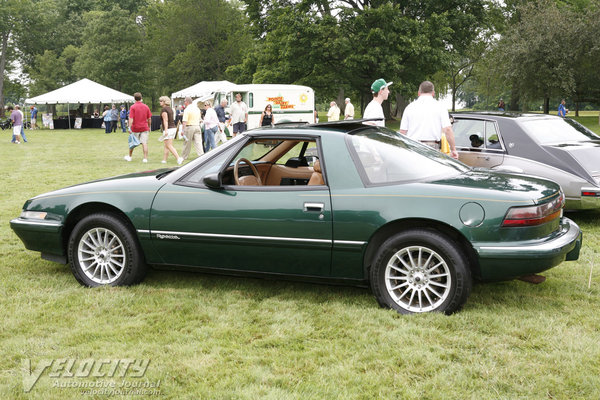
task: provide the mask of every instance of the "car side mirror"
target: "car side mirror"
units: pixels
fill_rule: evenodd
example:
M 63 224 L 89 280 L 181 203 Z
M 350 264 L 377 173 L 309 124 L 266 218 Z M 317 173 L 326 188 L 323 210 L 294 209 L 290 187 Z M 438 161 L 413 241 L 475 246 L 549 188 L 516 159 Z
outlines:
M 208 188 L 213 189 L 218 189 L 222 188 L 222 186 L 219 173 L 210 173 L 212 174 L 205 175 L 202 180 L 203 182 Z

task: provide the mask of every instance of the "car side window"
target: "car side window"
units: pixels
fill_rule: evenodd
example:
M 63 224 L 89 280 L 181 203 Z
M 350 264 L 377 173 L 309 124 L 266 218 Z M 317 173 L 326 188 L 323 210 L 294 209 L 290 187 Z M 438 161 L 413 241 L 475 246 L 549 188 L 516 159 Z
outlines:
M 486 149 L 500 149 L 502 148 L 500 140 L 496 126 L 494 122 L 490 121 L 486 121 L 485 125 L 486 143 Z
M 484 144 L 485 132 L 485 121 L 464 119 L 456 119 L 453 128 L 455 139 L 455 143 L 457 147 L 476 149 L 482 149 Z
M 220 154 L 201 165 L 201 166 L 182 178 L 179 182 L 189 185 L 203 185 L 202 181 L 205 176 L 212 173 L 217 173 L 230 158 L 235 150 L 235 148 L 232 148 L 227 151 L 223 152 Z

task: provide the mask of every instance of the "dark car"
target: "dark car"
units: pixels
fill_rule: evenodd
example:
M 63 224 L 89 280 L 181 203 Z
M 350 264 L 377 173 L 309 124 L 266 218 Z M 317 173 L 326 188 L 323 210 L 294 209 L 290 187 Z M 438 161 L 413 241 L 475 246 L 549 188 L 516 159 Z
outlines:
M 543 179 L 476 170 L 390 130 L 352 121 L 300 126 L 258 129 L 246 132 L 179 169 L 151 171 L 97 181 L 42 194 L 25 202 L 21 216 L 11 221 L 11 226 L 28 249 L 41 252 L 44 259 L 71 264 L 72 273 L 81 284 L 89 286 L 135 284 L 143 279 L 148 265 L 232 274 L 262 275 L 355 285 L 370 285 L 379 303 L 403 313 L 435 311 L 452 312 L 460 309 L 469 295 L 473 278 L 484 280 L 509 279 L 546 270 L 566 260 L 578 259 L 582 235 L 576 224 L 561 215 L 565 197 L 557 184 Z
M 572 119 L 540 114 L 502 113 L 455 113 L 453 128 L 460 161 L 470 166 L 490 168 L 495 170 L 529 174 L 546 178 L 560 184 L 566 196 L 566 209 L 572 210 L 600 208 L 600 137 Z

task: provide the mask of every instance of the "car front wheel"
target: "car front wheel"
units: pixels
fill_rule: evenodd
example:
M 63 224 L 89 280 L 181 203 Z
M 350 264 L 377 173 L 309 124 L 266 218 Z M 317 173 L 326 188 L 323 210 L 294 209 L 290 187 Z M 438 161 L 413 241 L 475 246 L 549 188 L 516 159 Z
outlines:
M 77 280 L 83 285 L 92 287 L 106 285 L 115 286 L 130 285 L 140 282 L 144 277 L 147 269 L 141 249 L 131 229 L 123 220 L 112 214 L 101 213 L 91 215 L 84 218 L 75 226 L 69 240 L 68 250 L 72 272 Z
M 376 255 L 370 271 L 370 281 L 372 290 L 380 305 L 394 309 L 404 314 L 435 311 L 450 314 L 460 309 L 466 301 L 471 291 L 472 281 L 466 258 L 460 250 L 458 244 L 436 231 L 424 229 L 404 231 L 393 236 L 383 243 Z

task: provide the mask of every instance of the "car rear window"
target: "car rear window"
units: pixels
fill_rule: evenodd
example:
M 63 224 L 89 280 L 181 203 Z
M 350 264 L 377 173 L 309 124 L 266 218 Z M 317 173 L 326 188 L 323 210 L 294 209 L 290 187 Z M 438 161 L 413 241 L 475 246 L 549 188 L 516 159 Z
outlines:
M 595 134 L 574 120 L 559 118 L 550 118 L 546 119 L 542 119 L 522 120 L 521 125 L 526 132 L 535 140 L 541 144 L 559 143 L 573 141 L 600 140 L 600 137 Z
M 367 179 L 367 183 L 375 185 L 413 181 L 428 180 L 456 175 L 469 170 L 467 166 L 450 158 L 431 148 L 409 139 L 405 136 L 391 130 L 383 128 L 366 128 L 351 135 L 351 150 L 355 155 L 354 159 L 358 164 L 358 168 L 362 171 L 363 178 Z

